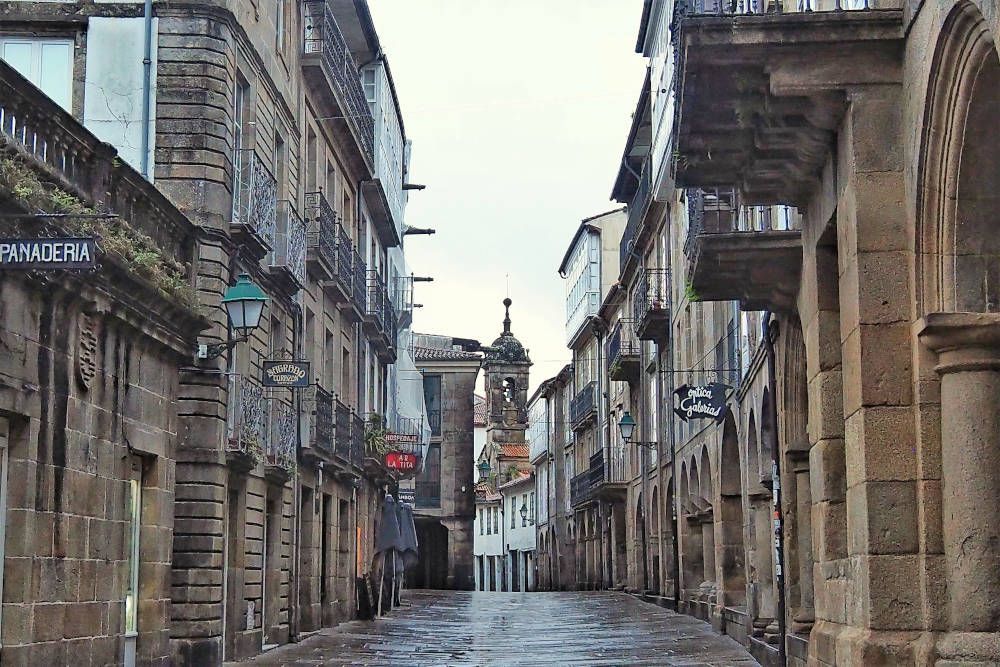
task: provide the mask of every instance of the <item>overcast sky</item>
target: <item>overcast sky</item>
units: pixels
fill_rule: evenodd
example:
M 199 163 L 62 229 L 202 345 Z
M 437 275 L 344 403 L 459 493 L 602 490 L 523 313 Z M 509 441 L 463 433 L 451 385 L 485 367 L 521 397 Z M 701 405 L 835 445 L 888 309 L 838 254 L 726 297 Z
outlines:
M 393 72 L 408 138 L 414 143 L 410 181 L 427 185 L 427 190 L 411 193 L 406 215 L 408 225 L 436 228 L 436 236 L 407 236 L 406 255 L 415 275 L 433 276 L 434 283 L 416 285 L 415 300 L 425 306 L 415 312 L 416 331 L 475 338 L 488 345 L 501 331 L 508 277 L 514 333 L 531 352 L 531 390 L 571 359 L 565 340 L 565 284 L 556 271 L 580 219 L 621 206 L 609 199 L 645 71 L 645 61 L 634 50 L 643 0 L 369 0 L 377 31 Z

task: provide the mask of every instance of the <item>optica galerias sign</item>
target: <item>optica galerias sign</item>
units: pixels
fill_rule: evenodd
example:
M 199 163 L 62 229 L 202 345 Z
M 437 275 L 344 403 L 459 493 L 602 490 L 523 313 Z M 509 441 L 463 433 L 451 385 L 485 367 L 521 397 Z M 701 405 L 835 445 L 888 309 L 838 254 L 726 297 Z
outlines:
M 385 464 L 387 468 L 394 470 L 405 471 L 412 471 L 417 469 L 417 455 L 405 452 L 390 452 L 386 454 Z

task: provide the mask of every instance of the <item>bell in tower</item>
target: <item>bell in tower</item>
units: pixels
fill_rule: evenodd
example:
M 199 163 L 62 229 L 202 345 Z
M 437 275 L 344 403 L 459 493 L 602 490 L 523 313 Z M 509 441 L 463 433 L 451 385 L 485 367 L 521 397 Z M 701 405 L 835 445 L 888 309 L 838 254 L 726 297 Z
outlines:
M 503 301 L 505 312 L 502 334 L 488 347 L 484 347 L 485 356 L 483 366 L 485 373 L 488 412 L 487 435 L 491 442 L 524 443 L 527 426 L 527 407 L 530 360 L 527 351 L 511 331 L 510 307 L 513 302 L 508 298 Z

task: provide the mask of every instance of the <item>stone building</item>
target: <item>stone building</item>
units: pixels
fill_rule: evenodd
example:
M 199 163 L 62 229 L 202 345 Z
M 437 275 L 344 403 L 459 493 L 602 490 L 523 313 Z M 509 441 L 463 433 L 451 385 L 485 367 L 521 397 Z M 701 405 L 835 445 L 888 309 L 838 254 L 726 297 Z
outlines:
M 119 212 L 133 210 L 137 198 L 173 203 L 194 228 L 186 237 L 165 224 L 146 234 L 161 243 L 183 245 L 199 312 L 210 324 L 196 342 L 172 367 L 177 384 L 162 408 L 176 418 L 167 530 L 158 540 L 169 543 L 169 588 L 158 605 L 138 606 L 139 628 L 157 628 L 157 644 L 139 642 L 139 654 L 199 665 L 242 658 L 357 614 L 356 579 L 368 573 L 381 498 L 401 476 L 382 459 L 387 432 L 416 436 L 418 455 L 430 436 L 421 393 L 411 396 L 403 379 L 416 370 L 406 348 L 412 308 L 412 286 L 403 252 L 406 165 L 409 149 L 391 75 L 365 2 L 319 0 L 303 3 L 157 4 L 147 23 L 140 5 L 5 3 L 0 21 L 1 55 L 118 152 L 115 160 L 134 166 L 163 195 L 143 193 L 117 203 Z M 223 292 L 243 273 L 268 296 L 263 317 L 247 340 L 235 340 L 220 303 Z M 268 361 L 309 361 L 308 389 L 263 387 L 262 367 Z M 141 570 L 142 591 L 162 572 Z
M 4 665 L 56 665 L 82 661 L 99 665 L 170 664 L 171 558 L 176 460 L 181 432 L 175 407 L 180 389 L 177 368 L 190 360 L 199 332 L 207 326 L 189 286 L 198 230 L 169 201 L 88 130 L 7 64 L 0 60 L 0 236 L 6 238 L 101 237 L 94 271 L 11 269 L 6 253 L 0 252 L 0 388 L 0 589 L 3 593 L 0 659 Z M 97 210 L 120 211 L 122 215 L 95 216 Z
M 473 448 L 474 442 L 475 388 L 482 361 L 479 342 L 446 336 L 419 334 L 415 338 L 414 356 L 421 375 L 431 430 L 431 438 L 423 468 L 414 481 L 414 517 L 420 549 L 419 561 L 407 575 L 408 586 L 418 588 L 475 590 L 474 557 L 474 523 L 476 508 Z
M 996 456 L 982 449 L 996 430 L 998 337 L 995 230 L 987 222 L 997 179 L 998 9 L 990 0 L 898 5 L 891 2 L 679 4 L 645 1 L 636 48 L 649 62 L 613 195 L 628 206 L 628 221 L 621 237 L 621 276 L 599 311 L 611 328 L 630 315 L 636 343 L 626 355 L 623 335 L 610 335 L 607 355 L 612 409 L 628 410 L 637 427 L 624 451 L 630 478 L 626 516 L 627 586 L 643 598 L 696 615 L 745 644 L 763 664 L 991 664 L 997 661 L 997 603 L 995 494 Z M 691 387 L 722 386 L 718 420 L 674 412 Z
M 574 511 L 576 563 L 575 589 L 599 589 L 605 581 L 605 566 L 614 559 L 613 532 L 605 529 L 616 520 L 623 526 L 625 517 L 625 469 L 621 449 L 610 449 L 607 434 L 609 426 L 608 382 L 605 374 L 604 343 L 607 332 L 606 322 L 597 319 L 598 310 L 605 296 L 618 280 L 618 242 L 626 222 L 623 208 L 587 218 L 581 222 L 566 251 L 558 272 L 566 281 L 566 344 L 572 352 L 571 398 L 567 417 L 572 439 L 566 451 L 571 456 L 567 470 L 570 486 L 570 504 Z
M 505 560 L 505 589 L 512 592 L 521 592 L 534 591 L 536 587 L 536 546 L 535 515 L 536 507 L 535 480 L 532 474 L 518 472 L 511 480 L 499 485 L 502 527 L 502 544 Z
M 576 586 L 577 568 L 574 510 L 571 504 L 571 477 L 567 474 L 574 459 L 572 435 L 568 419 L 572 386 L 572 364 L 566 364 L 557 375 L 541 383 L 529 403 L 529 456 L 536 479 L 536 497 L 542 510 L 538 513 L 536 525 L 537 590 L 574 590 Z

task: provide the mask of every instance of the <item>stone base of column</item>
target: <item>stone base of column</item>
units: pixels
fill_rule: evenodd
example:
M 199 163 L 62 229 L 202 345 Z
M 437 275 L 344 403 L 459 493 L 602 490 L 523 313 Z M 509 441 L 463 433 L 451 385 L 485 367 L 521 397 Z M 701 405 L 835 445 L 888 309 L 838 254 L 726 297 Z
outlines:
M 916 667 L 955 667 L 959 665 L 981 665 L 985 663 L 936 661 L 935 633 L 918 631 L 873 631 L 819 620 L 811 632 L 809 644 L 809 665 L 906 665 Z
M 951 632 L 938 635 L 936 643 L 938 665 L 956 666 L 961 665 L 978 666 L 995 665 L 1000 664 L 1000 632 L 995 633 L 977 632 Z

